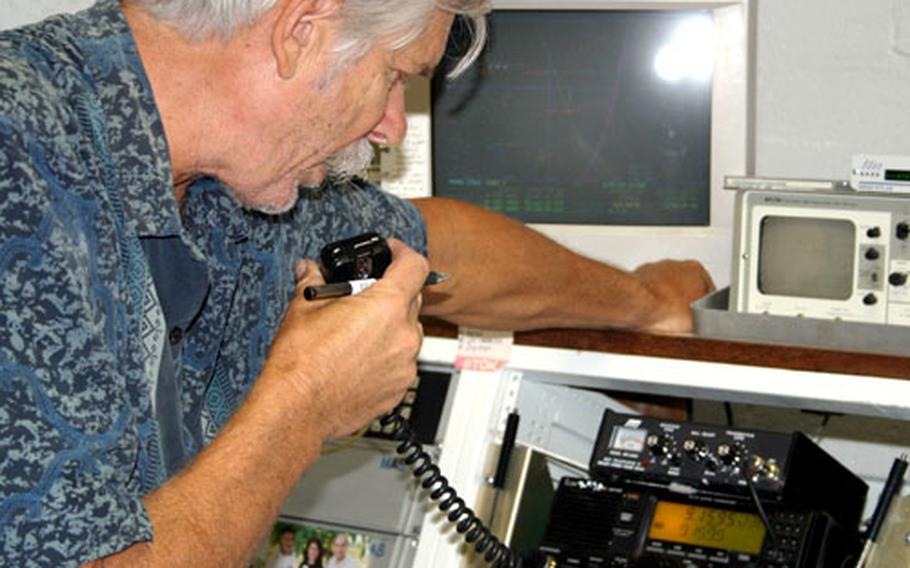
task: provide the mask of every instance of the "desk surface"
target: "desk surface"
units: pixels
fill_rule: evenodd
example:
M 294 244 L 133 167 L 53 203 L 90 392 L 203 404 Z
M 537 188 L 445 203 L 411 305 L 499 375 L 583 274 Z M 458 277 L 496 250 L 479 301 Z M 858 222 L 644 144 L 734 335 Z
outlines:
M 585 351 L 667 358 L 804 371 L 873 376 L 885 378 L 910 379 L 910 345 L 907 357 L 859 353 L 852 353 L 806 348 L 747 343 L 709 339 L 688 335 L 663 335 L 621 330 L 593 330 L 554 329 L 515 333 L 514 345 L 560 348 Z M 445 338 L 457 338 L 457 328 L 440 322 L 428 321 L 424 323 L 426 335 Z

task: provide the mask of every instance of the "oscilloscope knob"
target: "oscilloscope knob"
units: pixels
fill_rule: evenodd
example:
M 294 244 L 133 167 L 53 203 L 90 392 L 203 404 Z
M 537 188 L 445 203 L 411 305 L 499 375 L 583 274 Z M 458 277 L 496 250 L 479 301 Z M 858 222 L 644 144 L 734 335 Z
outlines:
M 907 281 L 908 275 L 905 273 L 895 272 L 890 274 L 888 279 L 889 283 L 893 286 L 903 286 Z
M 901 222 L 896 225 L 895 234 L 896 238 L 902 240 L 906 240 L 910 234 L 910 225 L 906 222 Z

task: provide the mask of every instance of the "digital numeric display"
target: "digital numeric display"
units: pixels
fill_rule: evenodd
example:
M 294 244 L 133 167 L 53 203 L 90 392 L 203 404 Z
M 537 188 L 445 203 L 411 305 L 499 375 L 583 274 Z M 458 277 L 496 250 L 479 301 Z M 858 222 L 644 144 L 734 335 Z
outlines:
M 899 181 L 910 182 L 910 170 L 904 170 L 888 169 L 884 171 L 884 179 L 890 181 Z
M 649 530 L 650 539 L 732 551 L 756 555 L 760 552 L 766 530 L 759 517 L 753 514 L 665 501 L 658 501 Z

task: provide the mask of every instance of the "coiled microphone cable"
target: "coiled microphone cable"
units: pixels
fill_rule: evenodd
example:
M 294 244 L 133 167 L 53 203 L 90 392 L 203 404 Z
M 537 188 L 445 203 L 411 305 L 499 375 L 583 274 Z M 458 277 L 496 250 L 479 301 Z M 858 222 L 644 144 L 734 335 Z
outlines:
M 439 510 L 445 513 L 449 522 L 454 523 L 456 531 L 463 536 L 466 543 L 473 544 L 476 552 L 483 555 L 483 559 L 496 568 L 521 568 L 521 559 L 517 556 L 490 531 L 449 484 L 446 478 L 419 441 L 407 421 L 397 408 L 380 419 L 381 427 L 391 429 L 389 434 L 398 444 L 395 449 L 405 464 L 411 468 L 413 476 L 418 479 L 422 488 L 432 489 L 429 498 L 438 504 Z

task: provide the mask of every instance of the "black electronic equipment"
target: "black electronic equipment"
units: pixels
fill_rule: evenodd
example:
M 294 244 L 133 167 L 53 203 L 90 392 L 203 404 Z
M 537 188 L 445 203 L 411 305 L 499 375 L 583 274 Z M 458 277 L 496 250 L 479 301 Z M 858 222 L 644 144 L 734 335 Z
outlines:
M 865 483 L 801 432 L 789 434 L 684 422 L 606 412 L 590 463 L 591 477 L 610 483 L 644 482 L 665 485 L 671 483 L 683 484 L 699 490 L 726 495 L 749 496 L 750 482 L 762 500 L 799 505 L 825 511 L 845 526 L 859 526 L 868 488 Z
M 746 501 L 713 496 L 682 495 L 657 488 L 638 488 L 605 484 L 592 480 L 565 478 L 561 481 L 552 505 L 547 531 L 539 550 L 543 558 L 536 566 L 590 568 L 624 567 L 635 568 L 693 568 L 697 567 L 762 568 L 839 568 L 858 556 L 859 540 L 855 530 L 847 530 L 826 513 L 795 506 L 768 503 L 764 509 L 774 533 L 773 538 L 754 509 Z
M 385 239 L 376 233 L 371 232 L 327 244 L 321 250 L 320 255 L 321 267 L 325 280 L 329 283 L 381 277 L 391 262 L 391 251 Z
M 563 478 L 551 507 L 547 531 L 538 551 L 543 559 L 535 566 L 593 568 L 620 566 L 634 568 L 716 567 L 767 568 L 818 568 L 846 566 L 857 558 L 860 547 L 859 523 L 867 491 L 865 483 L 801 433 L 785 434 L 606 412 L 590 463 L 591 480 Z

